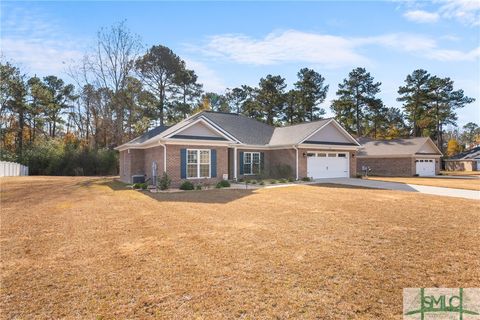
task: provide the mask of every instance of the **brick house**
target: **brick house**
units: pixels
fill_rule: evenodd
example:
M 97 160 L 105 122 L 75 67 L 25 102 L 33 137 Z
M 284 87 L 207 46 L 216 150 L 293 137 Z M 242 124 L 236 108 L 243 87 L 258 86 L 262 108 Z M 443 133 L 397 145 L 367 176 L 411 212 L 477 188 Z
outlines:
M 361 145 L 333 119 L 325 119 L 284 127 L 273 127 L 240 114 L 202 111 L 170 127 L 160 126 L 116 148 L 120 153 L 120 179 L 130 184 L 134 176 L 143 176 L 149 181 L 165 172 L 172 178 L 172 185 L 177 186 L 184 180 L 190 180 L 194 183 L 213 184 L 223 179 L 236 180 L 243 178 L 290 178 L 299 179 L 305 177 L 317 178 L 328 177 L 350 177 L 356 175 L 356 153 Z
M 475 147 L 458 154 L 448 159 L 444 159 L 445 171 L 480 171 L 480 145 L 479 147 Z
M 357 160 L 357 172 L 363 172 L 368 168 L 370 175 L 383 176 L 433 176 L 439 174 L 441 162 L 440 161 L 442 154 L 433 141 L 427 137 L 418 137 L 414 138 L 386 140 L 374 140 L 366 138 L 360 138 L 359 141 L 363 147 L 358 151 Z

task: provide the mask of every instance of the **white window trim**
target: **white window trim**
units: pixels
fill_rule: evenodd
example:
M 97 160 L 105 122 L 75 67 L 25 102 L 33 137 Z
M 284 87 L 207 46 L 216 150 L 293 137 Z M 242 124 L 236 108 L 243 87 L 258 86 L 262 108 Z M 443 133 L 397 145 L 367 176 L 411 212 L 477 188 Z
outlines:
M 243 158 L 243 162 L 242 164 L 245 177 L 246 176 L 252 176 L 257 175 L 259 174 L 252 173 L 253 169 L 253 154 L 258 154 L 259 163 L 258 164 L 260 169 L 261 161 L 261 152 L 244 152 Z M 252 162 L 248 163 L 245 162 L 246 158 L 246 154 L 251 154 L 251 161 Z M 245 164 L 250 164 L 250 173 L 246 173 L 245 170 Z
M 187 149 L 186 152 L 186 169 L 185 167 L 186 173 L 186 179 L 189 180 L 200 179 L 204 179 L 211 178 L 211 149 Z M 189 151 L 195 151 L 197 154 L 197 164 L 196 162 L 197 170 L 197 176 L 195 177 L 188 177 L 188 164 L 189 166 L 188 157 Z M 205 165 L 207 163 L 201 163 L 200 160 L 200 151 L 207 151 L 209 155 L 209 164 L 208 162 L 209 168 L 209 175 L 204 177 L 200 177 L 200 166 L 201 164 Z M 189 164 L 192 165 L 194 164 Z

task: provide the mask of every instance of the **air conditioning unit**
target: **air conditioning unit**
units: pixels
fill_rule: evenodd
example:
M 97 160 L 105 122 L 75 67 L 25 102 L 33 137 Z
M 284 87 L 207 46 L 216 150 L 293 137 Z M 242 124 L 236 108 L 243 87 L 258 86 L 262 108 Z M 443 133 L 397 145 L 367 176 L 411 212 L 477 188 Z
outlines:
M 138 183 L 144 183 L 145 181 L 145 176 L 143 175 L 132 175 L 132 176 L 131 180 L 133 184 Z

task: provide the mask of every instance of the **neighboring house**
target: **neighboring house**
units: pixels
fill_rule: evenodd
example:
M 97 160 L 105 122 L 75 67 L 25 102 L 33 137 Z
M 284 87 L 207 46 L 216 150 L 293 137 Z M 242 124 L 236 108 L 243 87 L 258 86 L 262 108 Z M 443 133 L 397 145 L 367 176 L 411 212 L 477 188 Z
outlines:
M 456 155 L 448 159 L 444 159 L 445 170 L 450 171 L 476 171 L 480 170 L 480 146 L 466 151 Z
M 164 171 L 170 176 L 173 185 L 178 185 L 182 180 L 187 179 L 195 183 L 214 183 L 223 179 L 236 180 L 242 178 L 286 178 L 291 177 L 297 179 L 305 177 L 319 178 L 326 177 L 347 177 L 356 175 L 356 161 L 355 154 L 360 144 L 333 119 L 325 119 L 284 127 L 273 127 L 239 114 L 202 111 L 170 127 L 160 126 L 127 143 L 116 148 L 120 153 L 120 179 L 125 182 L 132 182 L 132 176 L 145 175 L 147 179 L 155 175 L 160 176 Z
M 357 171 L 361 172 L 368 168 L 371 175 L 384 176 L 412 176 L 416 175 L 423 176 L 432 176 L 440 173 L 440 158 L 442 154 L 435 144 L 430 138 L 422 137 L 417 138 L 384 140 L 374 140 L 366 138 L 360 138 L 359 141 L 363 147 L 358 151 L 357 160 Z

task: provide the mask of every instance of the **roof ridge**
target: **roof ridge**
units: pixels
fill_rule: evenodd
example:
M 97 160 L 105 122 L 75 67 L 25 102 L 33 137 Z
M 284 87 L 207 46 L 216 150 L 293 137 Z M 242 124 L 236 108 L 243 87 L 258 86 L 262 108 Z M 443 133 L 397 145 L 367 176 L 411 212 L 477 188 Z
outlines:
M 301 123 L 292 124 L 284 126 L 278 127 L 274 127 L 277 128 L 287 128 L 302 125 L 318 122 L 328 120 L 334 119 L 334 117 L 330 117 L 328 118 L 318 119 L 311 121 L 305 121 Z

